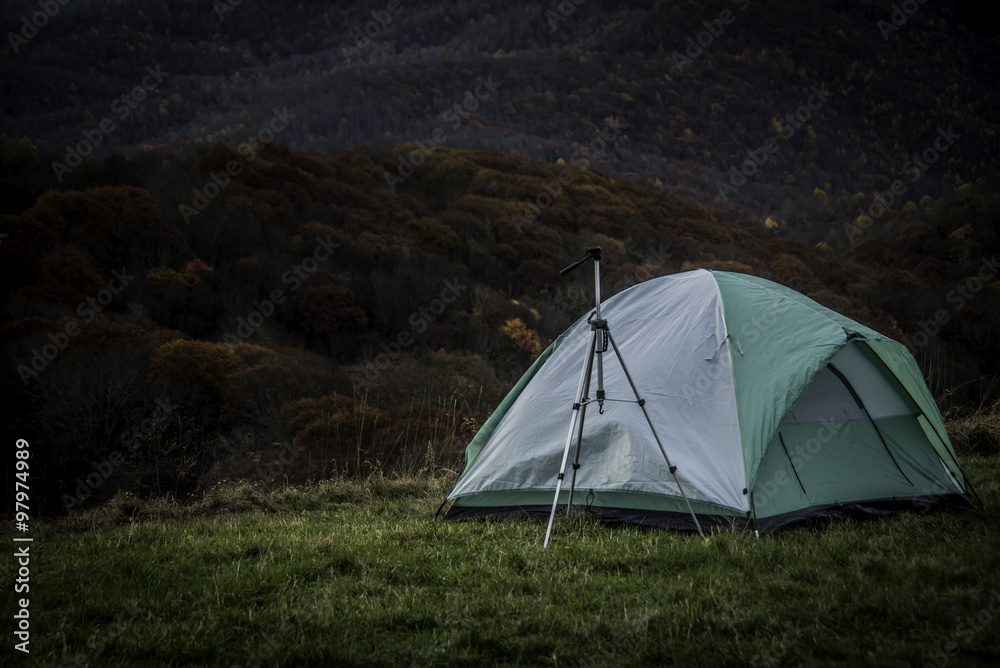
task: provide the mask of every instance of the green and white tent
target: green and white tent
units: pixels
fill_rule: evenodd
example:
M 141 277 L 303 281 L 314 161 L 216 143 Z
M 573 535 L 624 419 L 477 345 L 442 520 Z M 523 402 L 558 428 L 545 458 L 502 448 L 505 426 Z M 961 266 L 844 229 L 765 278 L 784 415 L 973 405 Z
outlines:
M 969 487 L 939 412 L 913 357 L 904 346 L 777 283 L 738 273 L 698 270 L 643 282 L 603 302 L 601 310 L 687 497 L 702 526 L 750 526 L 769 531 L 802 520 L 957 502 L 966 506 Z M 551 507 L 582 364 L 589 352 L 590 326 L 583 317 L 554 341 L 527 371 L 467 447 L 464 469 L 448 495 L 450 519 L 547 516 Z M 605 386 L 609 400 L 600 414 L 594 404 L 586 412 L 573 502 L 607 521 L 695 529 L 692 518 L 613 351 L 604 354 Z M 568 485 L 562 488 L 559 504 L 567 503 Z

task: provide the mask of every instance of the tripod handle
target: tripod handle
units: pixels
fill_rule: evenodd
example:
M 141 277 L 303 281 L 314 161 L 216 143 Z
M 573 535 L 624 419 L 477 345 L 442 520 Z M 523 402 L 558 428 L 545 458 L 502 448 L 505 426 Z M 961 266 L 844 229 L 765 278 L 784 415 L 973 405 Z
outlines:
M 587 256 L 566 267 L 560 271 L 560 275 L 566 275 L 588 260 L 600 261 L 601 257 L 601 246 L 586 247 Z
M 561 275 L 565 275 L 569 273 L 585 262 L 591 259 L 590 255 L 585 257 L 562 269 L 560 272 Z

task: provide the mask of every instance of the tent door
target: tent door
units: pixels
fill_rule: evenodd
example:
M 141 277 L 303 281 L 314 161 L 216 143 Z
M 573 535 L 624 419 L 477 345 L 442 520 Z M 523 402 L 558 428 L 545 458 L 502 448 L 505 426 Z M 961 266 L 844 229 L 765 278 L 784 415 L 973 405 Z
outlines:
M 853 387 L 844 375 L 831 363 L 826 366 L 843 384 L 860 409 L 864 412 L 881 443 L 893 464 L 909 485 L 913 486 L 912 482 L 899 465 L 896 459 L 893 455 L 875 421 Z

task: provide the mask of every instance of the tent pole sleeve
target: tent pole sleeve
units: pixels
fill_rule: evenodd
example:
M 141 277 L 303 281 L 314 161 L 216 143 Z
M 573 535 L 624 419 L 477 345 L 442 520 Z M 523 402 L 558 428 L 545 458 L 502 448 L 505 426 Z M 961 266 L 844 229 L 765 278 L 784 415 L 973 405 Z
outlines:
M 798 474 L 794 464 L 788 452 L 786 445 L 779 429 L 778 434 L 779 440 L 785 453 L 790 465 L 804 495 L 806 495 L 806 491 Z
M 582 367 L 574 402 L 572 415 L 566 439 L 551 510 L 543 546 L 543 548 L 547 548 L 550 541 L 553 524 L 564 477 L 569 451 L 581 412 L 585 380 L 589 377 L 591 371 L 596 337 L 596 331 L 592 329 L 589 346 Z
M 704 532 L 698 519 L 676 474 L 676 468 L 672 465 L 657 433 L 654 425 L 645 407 L 645 402 L 640 396 L 624 360 L 613 337 L 608 328 L 607 336 L 622 368 L 628 382 L 649 426 L 662 455 L 686 505 L 700 535 L 705 538 Z

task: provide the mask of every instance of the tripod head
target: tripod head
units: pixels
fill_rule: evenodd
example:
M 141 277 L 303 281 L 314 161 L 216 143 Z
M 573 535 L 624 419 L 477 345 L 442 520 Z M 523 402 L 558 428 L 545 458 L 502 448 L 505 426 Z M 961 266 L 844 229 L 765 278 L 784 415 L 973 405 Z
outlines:
M 571 272 L 588 260 L 594 260 L 599 263 L 601 256 L 601 252 L 602 248 L 599 246 L 594 246 L 585 248 L 586 256 L 561 270 L 559 274 L 565 275 Z
M 599 246 L 585 247 L 586 256 L 561 270 L 560 274 L 565 275 L 571 272 L 584 263 L 589 260 L 593 260 L 595 268 L 594 276 L 595 288 L 595 302 L 596 306 L 595 313 L 598 322 L 602 322 L 601 317 L 600 278 L 600 268 L 601 252 L 602 248 Z

